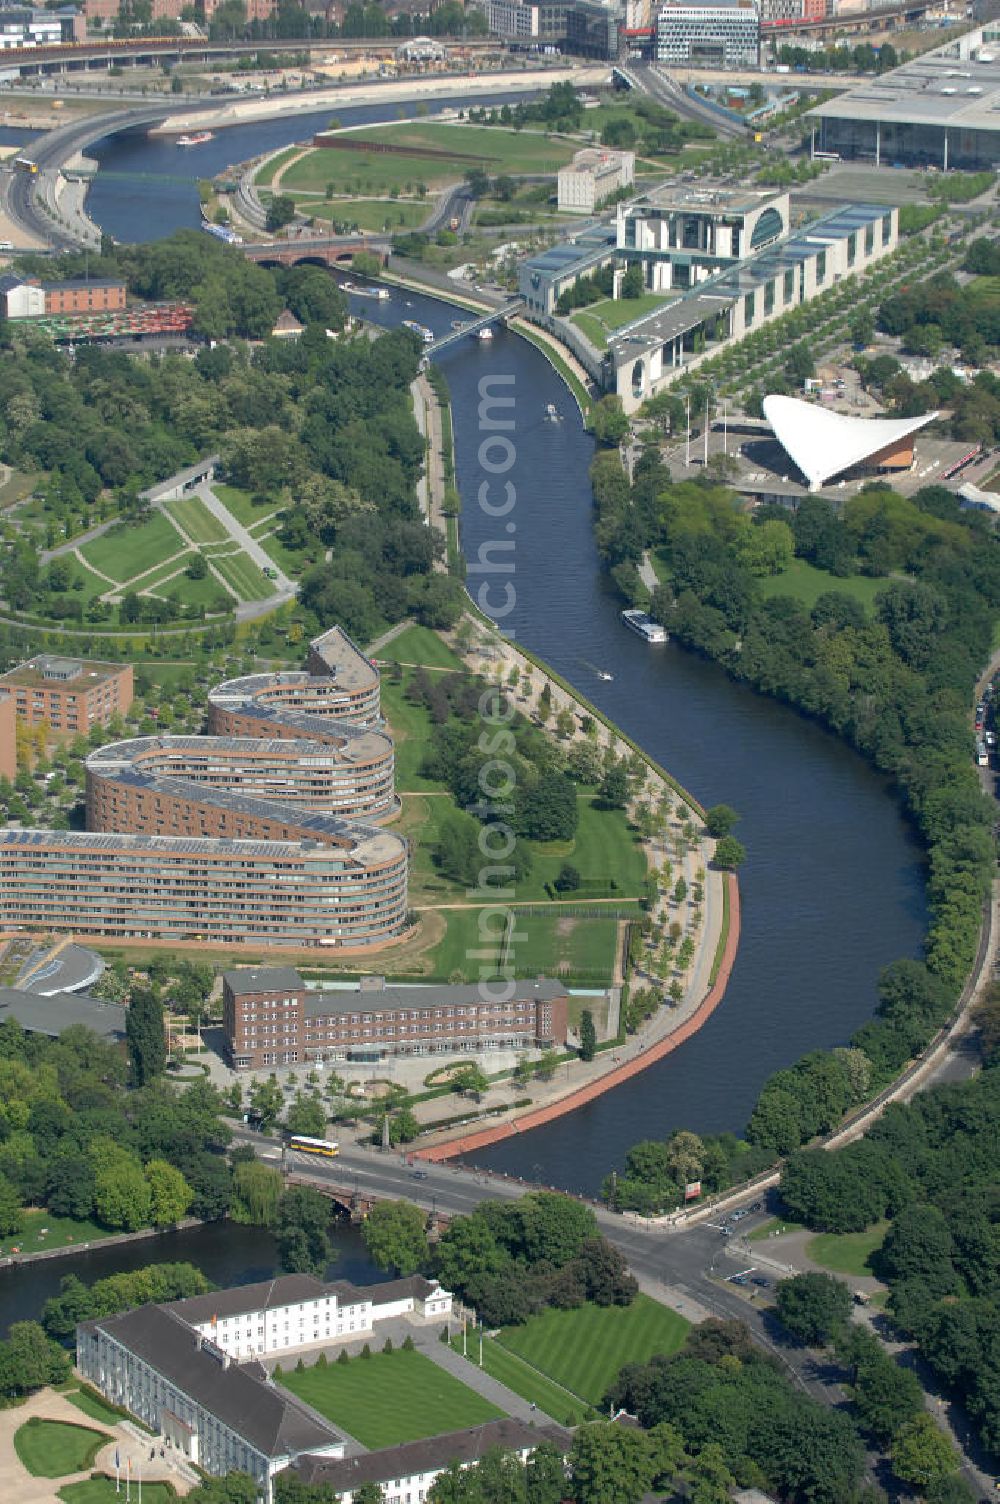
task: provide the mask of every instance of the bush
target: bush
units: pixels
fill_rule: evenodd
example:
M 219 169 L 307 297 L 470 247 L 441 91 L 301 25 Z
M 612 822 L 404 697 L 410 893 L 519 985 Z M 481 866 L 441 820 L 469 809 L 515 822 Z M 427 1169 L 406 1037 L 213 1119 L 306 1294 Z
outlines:
M 394 1350 L 392 1339 L 387 1337 L 382 1350 L 383 1354 L 390 1355 Z
M 415 1350 L 415 1345 L 411 1335 L 408 1333 L 402 1344 L 402 1350 L 407 1352 Z M 446 1327 L 443 1331 L 445 1341 L 447 1341 L 447 1330 Z
M 370 1346 L 366 1343 L 361 1350 L 360 1357 L 363 1359 L 370 1359 L 372 1355 Z
M 346 1349 L 342 1348 L 337 1359 L 337 1363 L 341 1365 L 345 1365 L 349 1363 L 350 1360 Z

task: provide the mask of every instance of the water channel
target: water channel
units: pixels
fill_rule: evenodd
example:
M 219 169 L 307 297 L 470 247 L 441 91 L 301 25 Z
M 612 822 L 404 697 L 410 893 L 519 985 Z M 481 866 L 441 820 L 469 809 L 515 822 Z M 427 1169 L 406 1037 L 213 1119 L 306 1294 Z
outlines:
M 482 1164 L 592 1193 L 633 1142 L 684 1126 L 703 1131 L 741 1130 L 764 1079 L 811 1048 L 842 1042 L 872 1012 L 878 968 L 900 955 L 918 953 L 925 915 L 920 852 L 885 782 L 833 737 L 789 709 L 732 683 L 720 670 L 671 645 L 651 648 L 625 631 L 618 619 L 619 605 L 601 575 L 592 537 L 588 467 L 593 449 L 570 394 L 541 354 L 522 339 L 502 329 L 491 343 L 463 340 L 440 357 L 452 390 L 465 553 L 473 561 L 484 541 L 513 541 L 515 604 L 505 623 L 515 636 L 543 656 L 707 804 L 725 800 L 741 812 L 740 835 L 750 854 L 741 876 L 743 927 L 739 956 L 725 1001 L 694 1040 L 635 1079 L 567 1118 L 478 1155 Z M 329 108 L 321 116 L 238 127 L 193 152 L 141 136 L 110 137 L 91 150 L 102 166 L 88 204 L 95 221 L 121 240 L 156 237 L 198 220 L 194 179 L 306 135 L 331 115 Z M 509 518 L 491 521 L 475 502 L 487 474 L 479 458 L 479 382 L 489 375 L 513 377 L 515 460 L 506 475 L 518 498 Z M 416 293 L 393 292 L 390 303 L 357 300 L 356 311 L 390 325 L 408 317 L 444 334 L 457 310 Z M 374 109 L 341 111 L 344 121 L 374 117 Z M 545 420 L 549 403 L 559 410 L 561 422 Z M 606 683 L 589 664 L 614 675 Z

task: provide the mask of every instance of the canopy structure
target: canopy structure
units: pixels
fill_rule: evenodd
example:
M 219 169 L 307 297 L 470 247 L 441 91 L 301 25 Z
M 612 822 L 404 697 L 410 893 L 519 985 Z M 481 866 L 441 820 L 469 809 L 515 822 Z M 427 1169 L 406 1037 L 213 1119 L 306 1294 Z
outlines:
M 763 400 L 763 412 L 780 444 L 805 478 L 810 491 L 818 490 L 831 479 L 862 463 L 897 469 L 910 468 L 913 451 L 911 436 L 938 416 L 937 411 L 909 419 L 870 419 L 838 414 L 803 400 L 773 394 Z

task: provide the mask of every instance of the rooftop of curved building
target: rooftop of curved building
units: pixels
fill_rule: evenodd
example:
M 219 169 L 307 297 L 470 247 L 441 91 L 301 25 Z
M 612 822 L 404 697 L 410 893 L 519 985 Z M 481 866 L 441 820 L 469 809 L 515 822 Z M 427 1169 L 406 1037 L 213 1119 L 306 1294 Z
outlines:
M 811 490 L 816 490 L 835 477 L 903 442 L 938 416 L 937 411 L 906 419 L 867 418 L 831 412 L 801 399 L 780 395 L 769 395 L 763 399 L 764 418 L 769 422 L 778 441 L 805 478 Z
M 312 839 L 292 840 L 228 837 L 198 837 L 102 832 L 0 828 L 0 852 L 9 847 L 57 848 L 84 853 L 88 851 L 158 852 L 210 857 L 241 857 L 277 860 L 283 856 L 320 861 L 331 857 L 329 847 Z M 307 817 L 286 822 L 304 828 L 318 818 L 340 828 L 350 858 L 360 867 L 379 867 L 405 856 L 406 844 L 403 839 L 378 827 L 331 817 Z M 263 812 L 270 818 L 276 818 L 273 805 L 263 805 Z M 183 785 L 189 795 L 191 786 Z
M 340 746 L 334 742 L 327 727 L 327 736 L 322 743 L 306 738 L 272 738 L 205 736 L 175 736 L 167 735 L 129 739 L 107 744 L 91 752 L 85 760 L 86 769 L 96 772 L 115 773 L 157 753 L 190 757 L 193 753 L 208 757 L 216 753 L 221 757 L 240 756 L 255 760 L 272 756 L 280 759 L 307 758 L 318 768 L 338 760 L 349 764 L 374 761 L 392 756 L 393 744 L 389 737 L 379 732 L 354 727 L 344 728 L 338 726 L 335 735 Z

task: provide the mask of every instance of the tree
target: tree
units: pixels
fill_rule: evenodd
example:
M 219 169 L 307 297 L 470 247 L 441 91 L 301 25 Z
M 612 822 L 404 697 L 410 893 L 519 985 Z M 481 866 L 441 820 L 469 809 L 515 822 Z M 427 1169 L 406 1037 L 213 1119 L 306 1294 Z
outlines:
M 275 1077 L 271 1076 L 265 1081 L 252 1080 L 248 1096 L 250 1111 L 258 1117 L 262 1128 L 266 1130 L 276 1123 L 284 1104 L 283 1092 Z
M 736 811 L 726 804 L 718 804 L 706 810 L 704 821 L 707 834 L 717 840 L 730 834 L 734 825 L 738 822 L 739 816 Z
M 580 1058 L 585 1061 L 592 1061 L 596 1055 L 597 1035 L 592 1010 L 584 1009 L 581 1016 L 580 1039 Z
M 152 1204 L 152 1191 L 140 1165 L 127 1151 L 115 1149 L 95 1170 L 95 1210 L 100 1221 L 109 1228 L 126 1231 L 136 1231 L 150 1223 Z
M 473 1096 L 478 1100 L 489 1087 L 489 1079 L 483 1070 L 475 1063 L 471 1062 L 457 1067 L 451 1072 L 451 1085 L 456 1092 Z
M 823 1346 L 841 1332 L 850 1318 L 852 1303 L 851 1293 L 845 1284 L 829 1275 L 817 1273 L 803 1273 L 778 1283 L 776 1295 L 776 1308 L 779 1319 L 789 1332 L 806 1345 Z
M 382 1488 L 377 1482 L 369 1481 L 364 1483 L 357 1489 L 352 1491 L 352 1498 L 353 1504 L 384 1504 L 385 1496 Z
M 636 1504 L 651 1487 L 658 1471 L 654 1444 L 646 1432 L 606 1423 L 581 1425 L 575 1433 L 570 1458 L 570 1468 L 576 1504 Z
M 233 1194 L 230 1215 L 234 1222 L 247 1225 L 272 1226 L 276 1221 L 279 1202 L 282 1194 L 283 1180 L 280 1170 L 254 1159 L 236 1165 L 233 1174 Z
M 158 996 L 149 988 L 138 988 L 133 991 L 126 1018 L 126 1039 L 133 1082 L 137 1086 L 143 1086 L 163 1072 L 166 1064 L 166 1049 L 163 1008 Z
M 423 1211 L 411 1203 L 401 1200 L 375 1203 L 365 1221 L 362 1230 L 365 1246 L 376 1265 L 383 1269 L 393 1269 L 405 1277 L 426 1266 L 429 1259 L 429 1247 L 426 1234 L 426 1217 Z
M 930 1415 L 920 1414 L 901 1428 L 891 1448 L 892 1471 L 905 1483 L 910 1484 L 922 1493 L 958 1471 L 958 1458 L 949 1439 L 939 1428 Z
M 609 809 L 624 808 L 629 799 L 629 785 L 627 772 L 623 764 L 616 762 L 607 769 L 599 788 L 599 802 L 601 807 Z
M 24 1224 L 24 1211 L 19 1193 L 5 1176 L 0 1176 L 0 1236 L 5 1238 L 21 1231 Z
M 328 1235 L 330 1216 L 330 1203 L 321 1193 L 305 1187 L 292 1187 L 284 1192 L 279 1202 L 277 1216 L 277 1237 L 279 1254 L 282 1266 L 286 1271 L 308 1273 L 322 1277 L 331 1258 L 331 1247 Z
M 733 836 L 727 835 L 718 840 L 715 850 L 714 861 L 716 866 L 725 870 L 735 870 L 744 863 L 747 854 L 745 846 Z
M 327 1116 L 322 1104 L 317 1097 L 300 1091 L 296 1093 L 295 1099 L 288 1109 L 285 1120 L 289 1132 L 319 1138 L 325 1135 L 327 1123 Z
M 162 1159 L 155 1159 L 146 1163 L 145 1172 L 151 1195 L 151 1219 L 154 1226 L 162 1227 L 169 1226 L 181 1220 L 189 1208 L 193 1199 L 193 1191 L 180 1171 Z
M 581 876 L 576 867 L 569 863 L 563 863 L 553 885 L 558 893 L 576 892 L 581 887 Z
M 608 447 L 617 447 L 627 437 L 630 427 L 628 418 L 623 409 L 621 398 L 615 394 L 609 394 L 602 398 L 590 408 L 589 424 L 597 442 Z
M 278 194 L 273 197 L 267 209 L 266 216 L 266 228 L 271 233 L 276 233 L 286 226 L 295 218 L 296 212 L 295 200 L 292 196 L 285 194 Z

